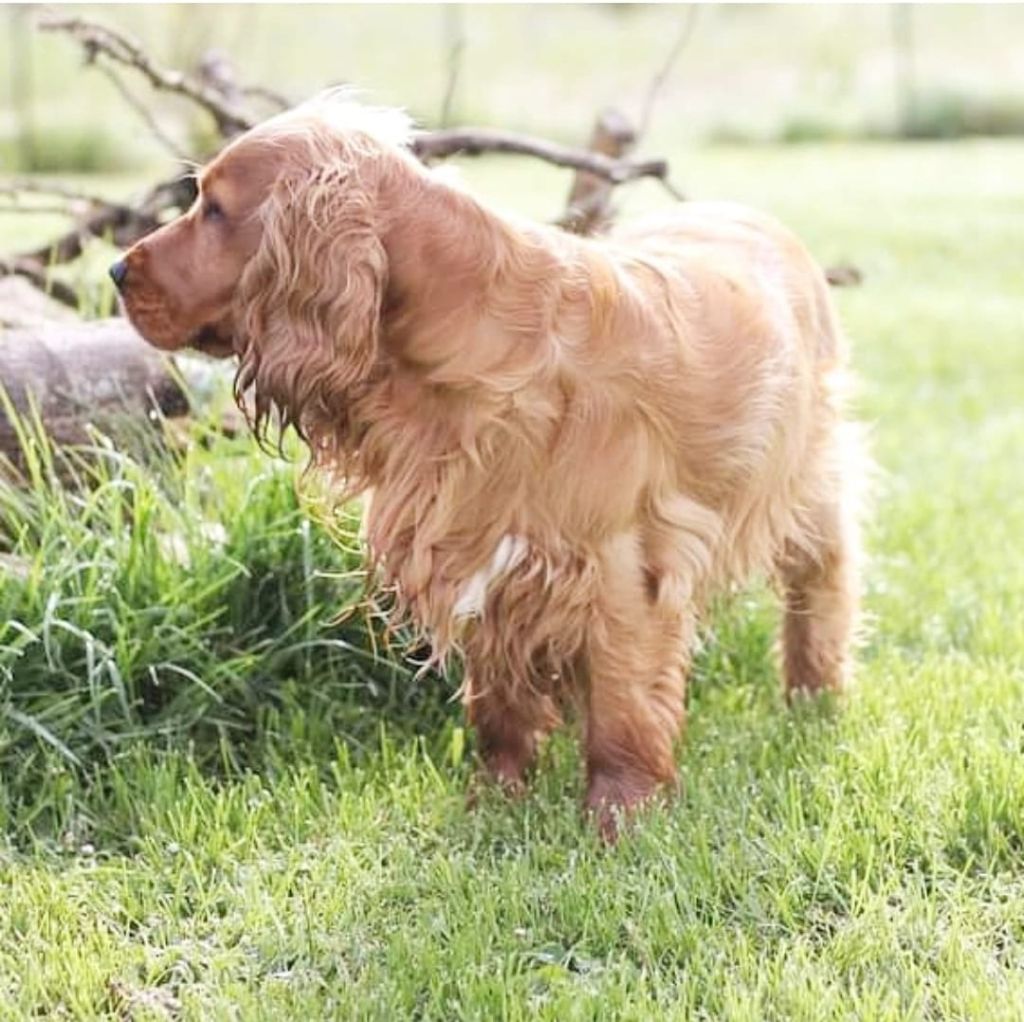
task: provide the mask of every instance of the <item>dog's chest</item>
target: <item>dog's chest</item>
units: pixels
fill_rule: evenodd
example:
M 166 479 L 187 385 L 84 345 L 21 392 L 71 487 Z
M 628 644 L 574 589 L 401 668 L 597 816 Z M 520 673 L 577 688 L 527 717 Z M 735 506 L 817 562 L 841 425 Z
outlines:
M 506 533 L 496 546 L 488 563 L 468 578 L 458 588 L 451 615 L 455 619 L 470 618 L 482 615 L 489 591 L 494 587 L 500 585 L 502 580 L 525 559 L 528 551 L 528 545 L 524 537 Z

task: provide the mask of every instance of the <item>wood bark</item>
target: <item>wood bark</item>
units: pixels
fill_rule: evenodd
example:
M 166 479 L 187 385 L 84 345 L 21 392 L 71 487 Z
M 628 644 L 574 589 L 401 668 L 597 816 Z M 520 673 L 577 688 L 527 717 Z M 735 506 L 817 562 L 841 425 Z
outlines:
M 611 200 L 615 186 L 606 178 L 581 169 L 576 172 L 570 190 L 565 213 L 559 222 L 561 227 L 579 234 L 594 234 L 607 229 L 612 219 Z M 623 114 L 609 107 L 597 117 L 587 150 L 615 161 L 621 161 L 631 152 L 637 137 L 636 131 Z
M 168 360 L 144 341 L 124 320 L 114 319 L 90 323 L 51 321 L 7 329 L 0 333 L 0 381 L 6 393 L 6 401 L 0 402 L 0 453 L 17 467 L 25 462 L 17 423 L 31 423 L 35 414 L 50 440 L 58 447 L 83 445 L 95 442 L 92 426 L 115 437 L 127 427 L 138 431 L 138 423 L 185 415 L 189 412 L 189 401 Z

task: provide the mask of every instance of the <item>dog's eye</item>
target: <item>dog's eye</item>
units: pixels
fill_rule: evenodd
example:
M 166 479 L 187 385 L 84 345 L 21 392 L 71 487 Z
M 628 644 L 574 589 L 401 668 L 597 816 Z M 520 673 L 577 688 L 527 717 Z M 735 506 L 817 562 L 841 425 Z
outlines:
M 219 203 L 212 199 L 204 199 L 202 210 L 203 220 L 218 221 L 225 219 L 225 214 L 223 209 Z

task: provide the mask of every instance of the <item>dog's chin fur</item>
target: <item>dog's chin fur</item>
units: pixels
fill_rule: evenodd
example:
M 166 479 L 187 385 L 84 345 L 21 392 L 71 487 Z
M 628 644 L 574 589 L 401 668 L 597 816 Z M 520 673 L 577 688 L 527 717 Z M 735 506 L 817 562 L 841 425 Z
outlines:
M 261 209 L 263 240 L 238 286 L 234 318 L 244 342 L 238 384 L 256 392 L 257 427 L 276 409 L 300 430 L 340 498 L 372 490 L 364 529 L 370 557 L 404 613 L 427 637 L 439 659 L 457 650 L 467 662 L 464 696 L 487 770 L 505 784 L 519 785 L 542 735 L 571 703 L 586 717 L 587 800 L 610 838 L 620 817 L 674 776 L 673 742 L 682 724 L 685 674 L 696 627 L 710 594 L 759 571 L 777 575 L 784 598 L 783 663 L 787 692 L 838 690 L 847 679 L 858 598 L 857 442 L 841 411 L 845 351 L 824 276 L 799 242 L 773 220 L 737 207 L 692 202 L 624 228 L 605 240 L 586 240 L 502 216 L 423 169 L 393 137 L 374 134 L 372 118 L 347 119 L 302 109 L 257 129 L 287 154 L 287 168 Z
M 216 325 L 209 324 L 194 333 L 188 343 L 187 347 L 213 358 L 226 359 L 236 354 L 234 337 Z

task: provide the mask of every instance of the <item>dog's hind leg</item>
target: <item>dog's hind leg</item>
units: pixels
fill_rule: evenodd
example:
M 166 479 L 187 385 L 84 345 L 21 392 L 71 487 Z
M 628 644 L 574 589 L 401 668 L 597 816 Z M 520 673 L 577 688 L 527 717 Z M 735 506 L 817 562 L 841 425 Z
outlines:
M 787 699 L 799 693 L 811 694 L 823 691 L 841 691 L 847 682 L 851 667 L 851 651 L 859 607 L 859 536 L 854 511 L 849 501 L 840 498 L 818 504 L 808 519 L 809 528 L 798 543 L 789 540 L 778 565 L 784 591 L 785 609 L 782 636 L 782 655 Z
M 690 613 L 672 601 L 659 601 L 633 538 L 623 536 L 605 550 L 602 585 L 587 636 L 586 663 L 588 678 L 585 744 L 587 775 L 586 808 L 594 813 L 603 838 L 616 839 L 621 813 L 628 813 L 675 777 L 674 747 L 684 716 L 685 669 L 693 626 Z

